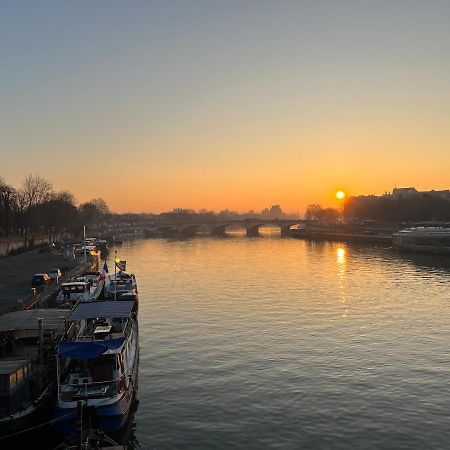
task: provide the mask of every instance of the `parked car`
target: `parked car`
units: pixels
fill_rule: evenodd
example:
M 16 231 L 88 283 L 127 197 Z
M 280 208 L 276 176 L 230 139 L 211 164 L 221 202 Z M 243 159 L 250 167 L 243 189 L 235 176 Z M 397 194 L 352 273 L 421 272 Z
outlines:
M 50 280 L 58 280 L 62 277 L 62 273 L 61 273 L 60 269 L 51 269 L 48 274 L 49 274 Z
M 50 282 L 50 278 L 48 274 L 44 273 L 39 273 L 41 274 L 35 274 L 32 279 L 32 286 L 35 287 L 41 286 L 46 284 L 46 283 Z

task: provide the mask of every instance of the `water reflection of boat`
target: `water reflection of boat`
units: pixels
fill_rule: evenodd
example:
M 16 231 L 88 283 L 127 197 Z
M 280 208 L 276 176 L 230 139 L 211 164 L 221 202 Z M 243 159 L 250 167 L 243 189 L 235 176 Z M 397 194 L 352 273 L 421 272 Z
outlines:
M 442 274 L 446 273 L 450 273 L 450 259 L 448 255 L 440 254 L 432 254 L 409 251 L 405 252 L 399 251 L 396 256 L 402 261 L 410 263 L 419 268 L 436 273 L 437 272 Z
M 92 407 L 85 407 L 81 400 L 77 405 L 77 420 L 78 426 L 75 435 L 70 436 L 62 443 L 52 450 L 77 450 L 81 448 L 84 450 L 98 450 L 106 448 L 112 448 L 115 450 L 127 450 L 127 446 L 122 446 L 103 431 L 95 428 L 93 424 L 96 419 L 95 412 Z
M 290 229 L 289 235 L 294 238 L 321 241 L 319 240 L 328 241 L 348 242 L 367 243 L 371 243 L 385 245 L 391 245 L 392 241 L 392 234 L 393 230 L 383 229 L 363 229 L 359 227 L 341 226 L 318 226 L 308 225 Z
M 106 301 L 100 302 L 79 304 L 68 318 L 75 336 L 72 340 L 59 343 L 57 360 L 58 374 L 58 405 L 55 415 L 55 427 L 59 436 L 66 436 L 75 431 L 77 401 L 83 401 L 85 406 L 92 407 L 97 421 L 96 427 L 108 433 L 118 432 L 126 422 L 137 388 L 138 350 L 138 334 L 137 321 L 133 312 L 134 303 L 125 301 L 118 302 Z
M 127 446 L 123 446 L 105 434 L 103 431 L 94 429 L 88 429 L 82 431 L 80 439 L 75 440 L 75 439 L 69 442 L 60 444 L 52 450 L 76 450 L 80 449 L 87 450 L 100 450 L 104 449 L 119 450 L 127 450 Z M 81 448 L 79 445 L 81 442 Z
M 11 312 L 0 316 L 0 338 L 2 358 L 0 360 L 0 435 L 6 435 L 18 431 L 23 431 L 44 422 L 50 418 L 53 399 L 55 392 L 55 375 L 56 369 L 53 356 L 56 343 L 65 335 L 65 321 L 70 311 L 63 309 L 36 309 L 32 310 Z
M 404 250 L 432 254 L 441 254 L 446 255 L 450 254 L 450 228 L 434 227 L 414 227 L 401 230 L 393 234 L 393 246 L 400 250 Z

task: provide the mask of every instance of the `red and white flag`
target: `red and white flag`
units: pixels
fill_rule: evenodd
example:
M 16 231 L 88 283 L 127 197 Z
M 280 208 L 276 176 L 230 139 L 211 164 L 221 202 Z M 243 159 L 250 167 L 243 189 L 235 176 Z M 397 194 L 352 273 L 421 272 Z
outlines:
M 106 262 L 105 260 L 102 272 L 99 278 L 99 280 L 105 280 L 108 273 L 108 267 Z

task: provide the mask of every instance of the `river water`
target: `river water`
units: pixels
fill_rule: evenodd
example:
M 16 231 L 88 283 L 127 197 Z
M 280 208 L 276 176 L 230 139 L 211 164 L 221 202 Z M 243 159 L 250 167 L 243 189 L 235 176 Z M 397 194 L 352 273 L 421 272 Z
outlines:
M 397 253 L 389 247 L 325 242 L 312 242 L 280 237 L 276 230 L 265 229 L 260 238 L 247 238 L 237 231 L 227 238 L 197 238 L 186 240 L 153 239 L 132 241 L 117 249 L 119 258 L 128 261 L 128 270 L 137 274 L 139 290 L 140 360 L 139 403 L 120 440 L 132 449 L 164 450 L 169 449 L 368 449 L 448 449 L 450 440 L 450 258 Z M 7 448 L 53 448 L 57 444 L 50 429 L 39 428 L 36 435 L 27 432 Z M 108 266 L 113 267 L 111 251 Z
M 137 275 L 140 295 L 139 318 L 141 352 L 139 382 L 139 402 L 128 443 L 134 448 L 153 449 L 356 449 L 444 449 L 450 446 L 450 272 L 448 258 L 399 255 L 389 248 L 340 243 L 312 242 L 280 237 L 270 229 L 261 238 L 249 238 L 239 235 L 221 239 L 197 238 L 186 240 L 136 240 L 116 249 L 119 257 L 128 261 L 128 269 Z

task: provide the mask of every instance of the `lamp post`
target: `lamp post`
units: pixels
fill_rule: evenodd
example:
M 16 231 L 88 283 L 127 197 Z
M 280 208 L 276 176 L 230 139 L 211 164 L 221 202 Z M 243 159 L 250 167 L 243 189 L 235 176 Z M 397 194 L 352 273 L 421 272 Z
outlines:
M 116 278 L 117 270 L 117 263 L 116 265 L 117 259 L 117 250 L 115 250 L 114 265 L 114 299 L 116 302 L 117 296 L 117 276 Z
M 87 257 L 86 240 L 86 227 L 87 226 L 83 225 L 83 235 L 84 253 L 84 272 L 88 271 L 87 270 Z

